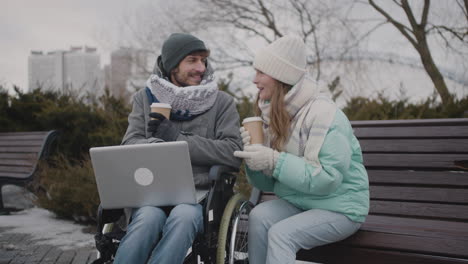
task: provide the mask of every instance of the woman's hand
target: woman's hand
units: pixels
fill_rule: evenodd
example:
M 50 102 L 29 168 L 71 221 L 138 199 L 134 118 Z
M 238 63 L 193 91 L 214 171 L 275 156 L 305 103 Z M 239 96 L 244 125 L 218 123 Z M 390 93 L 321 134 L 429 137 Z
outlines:
M 279 156 L 279 152 L 270 148 L 260 145 L 248 145 L 244 147 L 244 151 L 235 151 L 234 156 L 244 159 L 247 165 L 251 170 L 258 171 L 264 171 L 270 177 L 274 169 Z
M 241 135 L 244 148 L 247 146 L 251 145 L 250 144 L 251 137 L 249 131 L 247 131 L 242 125 L 239 130 Z

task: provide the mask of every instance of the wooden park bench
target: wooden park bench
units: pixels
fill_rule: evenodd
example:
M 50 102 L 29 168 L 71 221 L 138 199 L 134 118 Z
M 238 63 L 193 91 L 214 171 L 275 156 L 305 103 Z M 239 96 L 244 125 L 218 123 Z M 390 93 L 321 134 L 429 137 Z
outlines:
M 0 214 L 8 213 L 9 209 L 4 207 L 1 189 L 4 185 L 11 184 L 21 186 L 27 186 L 27 184 L 32 183 L 36 176 L 38 162 L 48 156 L 51 150 L 51 146 L 57 135 L 56 131 L 52 130 L 53 131 L 37 132 L 12 132 L 0 133 Z
M 370 183 L 370 214 L 358 232 L 343 241 L 309 250 L 300 250 L 297 259 L 322 263 L 348 263 L 373 264 L 392 263 L 396 264 L 419 263 L 468 263 L 468 118 L 456 119 L 404 120 L 380 121 L 353 121 L 352 125 L 361 145 Z M 277 198 L 271 193 L 262 193 L 260 201 Z

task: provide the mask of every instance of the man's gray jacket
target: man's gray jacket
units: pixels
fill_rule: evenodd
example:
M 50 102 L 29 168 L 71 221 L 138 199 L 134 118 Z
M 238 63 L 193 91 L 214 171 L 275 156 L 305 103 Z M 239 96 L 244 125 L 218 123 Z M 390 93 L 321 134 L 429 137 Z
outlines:
M 189 121 L 185 121 L 171 120 L 181 131 L 176 141 L 185 141 L 188 143 L 195 183 L 197 187 L 204 187 L 209 184 L 208 173 L 211 166 L 216 164 L 229 166 L 238 169 L 242 161 L 232 155 L 235 150 L 241 150 L 242 142 L 239 132 L 239 116 L 233 98 L 225 92 L 219 91 L 215 102 L 211 109 Z M 140 89 L 133 97 L 133 107 L 128 119 L 129 125 L 123 139 L 122 144 L 141 144 L 162 142 L 163 140 L 152 137 L 151 133 L 147 131 L 149 119 L 150 105 L 145 89 Z

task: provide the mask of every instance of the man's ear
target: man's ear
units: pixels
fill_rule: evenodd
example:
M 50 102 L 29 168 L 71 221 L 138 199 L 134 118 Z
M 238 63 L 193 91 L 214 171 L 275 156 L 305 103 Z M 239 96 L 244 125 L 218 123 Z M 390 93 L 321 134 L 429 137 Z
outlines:
M 170 76 L 166 71 L 163 64 L 161 56 L 158 56 L 158 57 L 153 69 L 153 74 L 157 74 L 160 71 L 163 76 L 164 77 L 170 78 Z

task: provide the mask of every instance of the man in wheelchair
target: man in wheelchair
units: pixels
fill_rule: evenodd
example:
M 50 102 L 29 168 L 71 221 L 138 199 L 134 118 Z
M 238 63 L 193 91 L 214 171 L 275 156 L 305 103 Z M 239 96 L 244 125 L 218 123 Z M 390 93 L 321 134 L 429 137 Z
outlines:
M 184 141 L 188 143 L 196 188 L 209 188 L 212 182 L 209 176 L 209 170 L 214 164 L 237 169 L 240 165 L 241 161 L 233 156 L 233 152 L 241 149 L 242 143 L 239 133 L 239 118 L 233 98 L 226 93 L 218 90 L 217 83 L 208 62 L 209 51 L 203 41 L 189 34 L 173 33 L 163 44 L 161 54 L 158 58 L 152 74 L 149 78 L 145 88 L 138 91 L 133 97 L 133 107 L 128 119 L 129 125 L 121 144 L 142 144 L 175 141 Z M 182 263 L 197 234 L 201 234 L 208 219 L 204 219 L 203 206 L 199 204 L 195 205 L 181 204 L 171 208 L 163 208 L 147 206 L 141 208 L 125 209 L 126 219 L 126 233 L 121 240 L 114 259 L 114 264 L 163 263 Z M 172 108 L 169 120 L 159 113 L 151 113 L 150 106 L 153 102 L 157 102 L 170 104 Z

